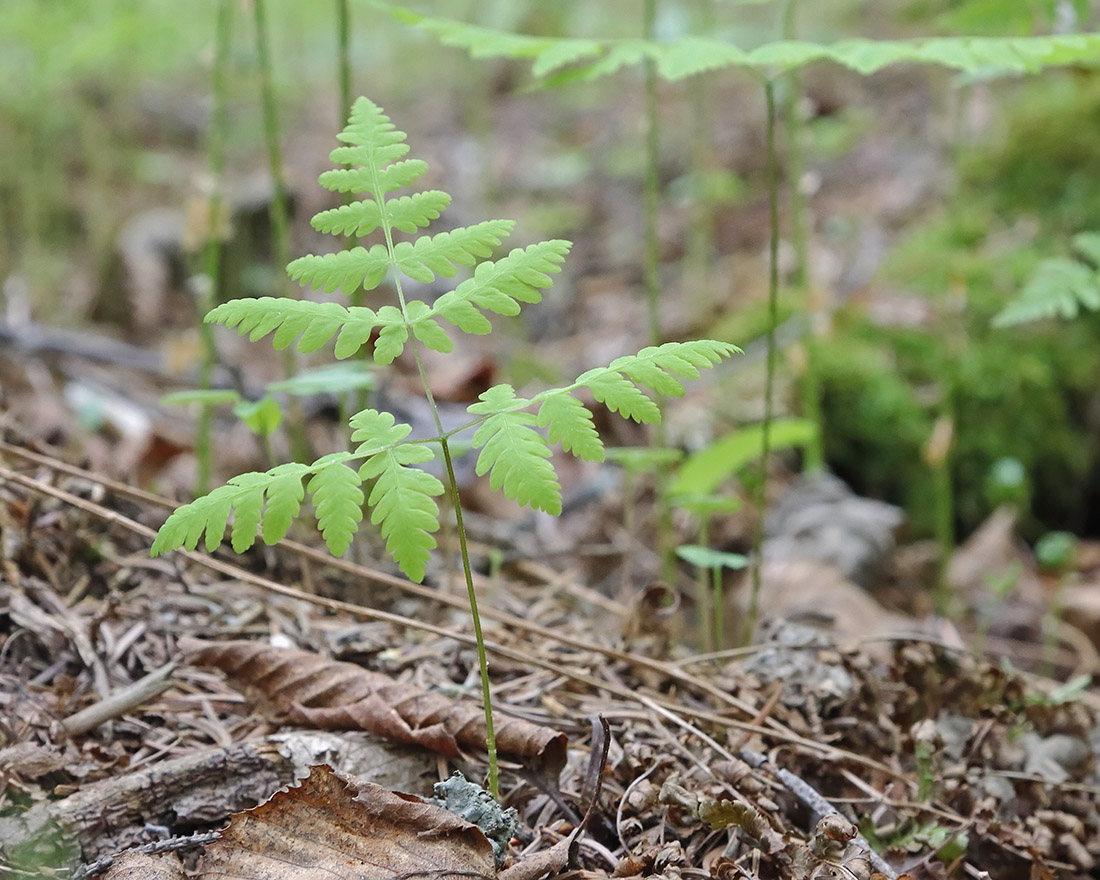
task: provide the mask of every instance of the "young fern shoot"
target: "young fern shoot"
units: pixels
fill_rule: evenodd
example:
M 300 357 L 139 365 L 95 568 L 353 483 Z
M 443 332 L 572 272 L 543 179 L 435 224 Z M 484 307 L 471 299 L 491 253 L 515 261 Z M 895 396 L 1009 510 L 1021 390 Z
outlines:
M 272 333 L 276 350 L 295 342 L 302 353 L 313 352 L 335 338 L 335 357 L 351 358 L 377 333 L 372 356 L 378 364 L 389 364 L 410 344 L 433 412 L 435 408 L 421 362 L 421 345 L 444 354 L 453 348 L 450 331 L 486 334 L 493 328 L 486 313 L 510 316 L 539 301 L 570 248 L 570 241 L 553 240 L 515 249 L 502 259 L 490 259 L 515 224 L 499 220 L 395 242 L 394 232 L 414 233 L 429 226 L 451 202 L 448 194 L 434 189 L 391 198 L 426 172 L 426 162 L 407 158 L 406 136 L 367 98 L 358 98 L 331 159 L 344 167 L 322 173 L 320 183 L 330 190 L 359 195 L 361 200 L 315 215 L 312 226 L 325 233 L 362 238 L 378 230 L 385 241 L 332 254 L 303 256 L 288 265 L 290 277 L 328 292 L 370 291 L 392 274 L 398 303 L 373 308 L 273 297 L 236 299 L 213 308 L 204 320 L 233 327 L 255 340 Z M 448 441 L 455 432 L 442 431 L 428 442 L 407 440 L 412 427 L 369 407 L 350 417 L 354 450 L 327 455 L 310 464 L 286 463 L 262 473 L 246 473 L 172 513 L 151 546 L 153 556 L 179 547 L 194 549 L 202 537 L 209 552 L 219 545 L 232 516 L 230 539 L 235 552 L 245 552 L 260 535 L 270 545 L 284 538 L 308 492 L 315 507 L 319 529 L 331 553 L 345 553 L 367 509 L 401 571 L 417 582 L 424 580 L 440 521 L 436 498 L 447 491 L 454 502 L 481 667 L 490 763 L 490 790 L 496 792 L 496 766 L 486 664 Z M 561 490 L 551 460 L 551 443 L 585 460 L 602 461 L 603 447 L 589 410 L 576 393 L 583 390 L 621 416 L 650 424 L 660 420 L 660 410 L 643 388 L 671 397 L 685 393 L 680 379 L 688 379 L 739 350 L 730 343 L 701 340 L 654 346 L 582 374 L 571 384 L 522 399 L 509 384 L 494 385 L 469 407 L 478 475 L 489 474 L 491 487 L 519 503 L 554 514 L 561 512 Z M 426 283 L 456 275 L 461 267 L 474 267 L 468 278 L 430 303 L 405 296 L 402 278 Z M 443 453 L 449 486 L 417 466 L 436 458 L 433 445 Z

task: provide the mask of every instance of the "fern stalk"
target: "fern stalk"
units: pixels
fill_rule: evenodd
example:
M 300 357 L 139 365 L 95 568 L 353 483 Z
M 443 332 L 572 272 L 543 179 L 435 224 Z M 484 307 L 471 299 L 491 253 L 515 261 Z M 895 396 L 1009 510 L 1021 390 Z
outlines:
M 779 165 L 776 144 L 777 106 L 774 81 L 770 79 L 764 83 L 766 107 L 766 138 L 767 184 L 769 208 L 769 261 L 768 324 L 766 338 L 766 373 L 764 399 L 764 416 L 762 428 L 761 463 L 762 470 L 757 496 L 757 517 L 750 574 L 751 592 L 741 639 L 745 646 L 750 643 L 757 626 L 762 577 L 762 550 L 767 503 L 767 471 L 771 445 L 771 430 L 774 414 L 774 382 L 777 356 L 776 341 L 776 328 L 778 323 L 779 253 L 779 216 L 778 191 Z
M 805 136 L 798 106 L 802 93 L 799 72 L 792 71 L 786 75 L 783 102 L 783 113 L 787 147 L 786 162 L 790 210 L 790 231 L 795 260 L 793 283 L 804 302 L 810 322 L 805 348 L 805 363 L 802 374 L 802 407 L 804 416 L 816 425 L 815 437 L 805 446 L 805 471 L 818 474 L 824 469 L 823 432 L 820 379 L 817 368 L 817 335 L 822 332 L 821 321 L 825 308 L 813 291 L 810 270 L 810 217 L 808 201 L 802 187 L 805 164 Z M 798 0 L 787 0 L 782 11 L 782 36 L 784 40 L 795 40 Z
M 644 63 L 645 147 L 644 218 L 645 233 L 644 280 L 650 341 L 650 345 L 660 345 L 662 338 L 660 322 L 660 250 L 658 227 L 660 202 L 659 181 L 659 166 L 660 121 L 658 95 L 658 73 L 655 61 L 648 57 Z M 669 471 L 666 465 L 658 464 L 656 475 L 656 498 L 658 522 L 657 548 L 661 566 L 661 575 L 666 583 L 672 583 L 675 571 L 671 546 L 672 524 L 672 513 L 668 495 Z M 643 11 L 643 29 L 646 40 L 654 40 L 656 27 L 656 0 L 645 0 Z M 667 444 L 663 421 L 658 421 L 654 433 L 654 445 L 662 450 Z
M 280 133 L 274 87 L 274 79 L 266 16 L 266 0 L 253 0 L 253 13 L 260 78 L 265 143 L 272 186 L 272 193 L 269 214 L 272 230 L 272 241 L 276 265 L 285 266 L 289 261 L 289 213 L 280 140 Z M 294 459 L 300 461 L 307 459 L 308 451 L 301 408 L 295 397 L 291 396 L 287 404 L 289 412 L 288 427 Z M 296 372 L 296 359 L 292 350 L 284 350 L 283 365 L 285 377 L 289 380 Z M 285 277 L 281 276 L 279 287 L 286 288 Z
M 447 486 L 454 513 L 459 546 L 477 651 L 486 729 L 486 748 L 488 759 L 488 772 L 487 789 L 494 798 L 499 798 L 499 770 L 488 663 L 476 593 L 473 578 L 466 532 L 464 526 L 460 493 L 447 433 L 444 429 L 424 365 L 420 342 L 414 334 L 411 339 L 411 348 L 423 390 L 435 425 L 447 475 Z M 376 199 L 381 202 L 382 228 L 389 257 L 394 270 L 394 285 L 400 308 L 407 326 L 413 326 L 405 296 L 394 245 L 392 230 L 384 206 L 384 193 L 376 189 Z
M 213 108 L 208 142 L 209 168 L 212 189 L 208 200 L 206 237 L 203 256 L 204 279 L 197 290 L 197 305 L 202 316 L 215 306 L 217 292 L 221 286 L 221 260 L 222 244 L 219 227 L 222 210 L 222 178 L 224 163 L 224 148 L 227 131 L 227 73 L 231 43 L 234 4 L 229 0 L 218 0 L 216 21 L 216 47 L 212 74 Z M 213 408 L 209 403 L 201 403 L 196 436 L 197 473 L 194 493 L 201 495 L 209 491 L 212 472 L 212 442 Z M 200 320 L 199 327 L 202 355 L 199 367 L 198 387 L 203 390 L 210 390 L 213 370 L 218 358 L 213 327 Z

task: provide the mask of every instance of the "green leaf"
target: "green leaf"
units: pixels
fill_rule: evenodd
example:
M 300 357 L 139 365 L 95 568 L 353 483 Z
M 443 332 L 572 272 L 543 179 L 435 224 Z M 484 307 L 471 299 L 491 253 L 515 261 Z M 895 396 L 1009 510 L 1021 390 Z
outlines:
M 439 509 L 432 497 L 443 493 L 444 485 L 432 475 L 408 465 L 432 458 L 431 451 L 423 446 L 402 446 L 376 453 L 359 469 L 363 480 L 376 479 L 367 503 L 372 508 L 371 522 L 380 526 L 388 550 L 407 577 L 419 583 L 423 580 L 431 549 L 437 545 L 431 534 L 439 529 Z
M 423 283 L 431 283 L 436 276 L 453 277 L 460 266 L 472 265 L 480 258 L 489 256 L 514 227 L 514 220 L 491 220 L 473 226 L 421 237 L 412 242 L 399 242 L 394 247 L 394 255 L 398 268 L 409 277 Z
M 335 148 L 330 154 L 330 159 L 336 163 L 361 165 L 373 169 L 378 169 L 405 156 L 410 148 L 405 144 L 406 134 L 398 130 L 378 105 L 363 96 L 354 102 L 348 124 L 337 137 L 342 142 L 348 146 Z
M 478 309 L 485 309 L 502 315 L 511 316 L 520 313 L 520 302 L 537 303 L 541 300 L 540 288 L 549 288 L 553 282 L 550 276 L 560 271 L 560 266 L 572 243 L 562 240 L 551 240 L 512 250 L 506 257 L 494 262 L 482 262 L 476 268 L 472 277 L 460 283 L 455 290 L 445 293 L 435 301 L 434 310 L 436 314 L 466 332 L 483 334 L 491 331 L 491 324 Z
M 718 439 L 704 449 L 687 456 L 669 490 L 674 494 L 711 494 L 728 478 L 762 454 L 763 444 L 763 426 L 758 424 L 742 428 Z M 816 436 L 816 425 L 808 419 L 775 419 L 771 425 L 770 448 L 774 450 L 810 445 Z
M 282 420 L 282 411 L 277 401 L 268 395 L 256 401 L 242 401 L 235 406 L 233 412 L 248 428 L 261 437 L 268 437 L 278 428 Z
M 433 190 L 385 201 L 385 214 L 390 226 L 404 232 L 412 232 L 428 226 L 432 220 L 437 219 L 450 202 L 450 196 L 444 192 Z M 339 235 L 366 236 L 382 225 L 383 213 L 376 201 L 364 200 L 319 213 L 312 218 L 311 223 L 318 231 Z
M 1095 267 L 1100 269 L 1100 232 L 1085 232 L 1077 234 L 1073 237 L 1072 242 L 1074 249 L 1083 256 Z
M 298 463 L 289 463 L 275 467 L 268 472 L 272 479 L 267 490 L 268 502 L 262 517 L 262 536 L 267 545 L 273 545 L 285 537 L 291 524 L 299 512 L 304 493 L 303 478 L 310 470 L 309 466 Z
M 358 474 L 364 480 L 377 479 L 367 503 L 372 509 L 371 522 L 381 526 L 388 550 L 408 577 L 419 582 L 423 579 L 431 549 L 436 545 L 430 534 L 438 529 L 438 507 L 431 496 L 443 494 L 443 484 L 430 474 L 409 466 L 432 460 L 434 454 L 427 446 L 402 443 L 412 428 L 406 424 L 396 424 L 393 414 L 367 409 L 353 415 L 350 421 L 353 429 L 352 440 L 360 443 L 354 454 L 367 457 Z
M 339 359 L 343 359 L 353 356 L 368 342 L 372 333 L 379 323 L 378 315 L 369 308 L 353 306 L 348 309 L 349 317 L 340 330 L 334 350 L 334 356 Z
M 363 492 L 360 488 L 361 481 L 358 472 L 344 463 L 350 456 L 346 453 L 336 453 L 319 460 L 313 467 L 314 474 L 307 487 L 312 496 L 318 519 L 318 525 L 328 548 L 336 556 L 342 555 L 347 549 L 362 517 Z
M 828 45 L 796 40 L 780 40 L 746 50 L 722 40 L 688 35 L 672 41 L 629 39 L 587 39 L 536 37 L 469 25 L 449 19 L 419 15 L 386 3 L 375 3 L 401 21 L 435 35 L 444 44 L 464 49 L 474 58 L 506 58 L 531 62 L 534 75 L 545 78 L 555 73 L 558 80 L 599 78 L 653 57 L 660 75 L 672 81 L 706 71 L 733 67 L 750 69 L 771 76 L 821 61 L 831 61 L 866 75 L 896 63 L 936 64 L 966 73 L 1003 75 L 1034 72 L 1052 66 L 1093 64 L 1100 53 L 1100 33 L 1023 37 L 953 37 L 910 40 L 881 40 L 851 39 Z M 562 77 L 560 70 L 579 61 L 589 62 Z
M 335 303 L 322 303 L 286 298 L 262 297 L 231 300 L 212 309 L 205 317 L 206 323 L 221 323 L 228 327 L 235 327 L 242 336 L 247 333 L 253 342 L 274 331 L 273 345 L 277 349 L 284 349 L 300 335 L 297 348 L 304 354 L 318 349 L 351 319 L 350 311 Z M 374 319 L 374 313 L 367 308 L 356 314 L 361 319 Z
M 366 290 L 374 289 L 383 280 L 390 265 L 389 255 L 385 245 L 377 244 L 368 249 L 360 246 L 336 253 L 321 255 L 308 255 L 292 261 L 287 267 L 287 271 L 292 279 L 330 293 L 340 290 L 347 295 L 360 287 Z
M 594 424 L 592 414 L 581 401 L 565 392 L 544 398 L 538 411 L 537 425 L 548 429 L 548 443 L 560 443 L 563 450 L 588 461 L 602 461 L 604 457 L 604 448 Z
M 681 545 L 675 550 L 678 556 L 697 568 L 709 569 L 724 568 L 735 570 L 743 569 L 748 563 L 748 558 L 742 554 L 719 551 L 700 545 Z
M 169 406 L 174 405 L 201 404 L 207 406 L 212 406 L 227 403 L 236 403 L 240 398 L 239 392 L 231 389 L 193 389 L 182 391 L 172 392 L 162 396 L 159 401 L 161 405 Z
M 993 327 L 1006 327 L 1055 317 L 1072 320 L 1082 311 L 1100 311 L 1100 272 L 1081 262 L 1068 258 L 1058 257 L 1042 261 L 1018 296 L 1007 304 L 992 320 Z
M 596 400 L 604 404 L 613 412 L 617 412 L 625 418 L 630 418 L 640 423 L 651 424 L 659 423 L 661 416 L 658 405 L 626 378 L 613 370 L 603 369 L 591 371 L 578 378 L 578 383 L 588 385 Z
M 479 403 L 469 406 L 468 411 L 475 415 L 492 414 L 475 432 L 471 445 L 480 449 L 475 472 L 480 476 L 489 473 L 491 489 L 503 491 L 506 496 L 520 504 L 542 510 L 553 515 L 561 513 L 560 487 L 550 460 L 551 452 L 544 437 L 532 427 L 536 423 L 533 414 L 517 411 L 531 403 L 527 399 L 515 397 L 513 389 L 507 385 L 496 385 L 481 394 Z
M 376 378 L 370 367 L 360 362 L 338 364 L 303 371 L 288 379 L 267 384 L 267 392 L 284 392 L 298 396 L 307 396 L 323 394 L 342 394 L 352 391 L 373 388 L 376 383 Z

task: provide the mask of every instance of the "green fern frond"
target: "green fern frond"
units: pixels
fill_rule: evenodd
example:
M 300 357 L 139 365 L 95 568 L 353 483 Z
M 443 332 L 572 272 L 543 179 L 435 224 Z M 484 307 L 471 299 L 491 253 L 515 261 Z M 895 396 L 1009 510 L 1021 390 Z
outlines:
M 430 552 L 436 543 L 430 534 L 439 529 L 439 509 L 432 496 L 443 494 L 444 485 L 433 476 L 412 466 L 431 460 L 434 456 L 426 445 L 401 444 L 412 428 L 407 424 L 396 424 L 392 414 L 369 409 L 356 413 L 351 420 L 354 441 L 361 441 L 355 455 L 367 456 L 358 473 L 363 480 L 376 479 L 368 500 L 372 523 L 380 526 L 388 550 L 408 577 L 419 582 L 423 580 Z
M 359 165 L 376 169 L 395 161 L 406 155 L 409 149 L 405 142 L 407 136 L 394 125 L 380 107 L 365 97 L 360 97 L 354 102 L 348 124 L 336 137 L 347 146 L 338 147 L 330 153 L 330 159 L 336 163 Z
M 357 471 L 344 463 L 351 457 L 346 453 L 335 453 L 318 460 L 310 469 L 315 473 L 306 488 L 312 496 L 318 519 L 318 525 L 327 546 L 334 555 L 340 556 L 347 550 L 363 516 L 362 507 L 364 496 L 360 486 L 361 480 Z
M 479 263 L 472 277 L 459 284 L 457 288 L 440 296 L 434 304 L 434 313 L 468 333 L 485 334 L 491 332 L 491 322 L 477 309 L 481 308 L 506 316 L 519 314 L 521 303 L 538 303 L 541 299 L 540 288 L 549 288 L 553 282 L 551 275 L 560 272 L 560 265 L 573 244 L 564 240 L 551 240 L 513 250 L 499 261 Z
M 588 461 L 604 461 L 603 444 L 595 427 L 592 413 L 580 400 L 565 392 L 547 396 L 542 402 L 537 413 L 537 426 L 548 429 L 547 438 L 549 443 L 561 445 L 562 449 Z
M 211 553 L 221 544 L 231 512 L 234 519 L 231 535 L 232 548 L 240 554 L 253 545 L 261 528 L 265 543 L 273 544 L 284 537 L 293 518 L 297 515 L 303 495 L 302 478 L 317 467 L 294 463 L 277 466 L 265 473 L 253 472 L 234 477 L 225 485 L 190 503 L 180 507 L 170 515 L 159 531 L 150 551 L 153 556 L 178 548 L 194 549 L 205 531 L 205 548 Z M 264 509 L 265 495 L 268 503 Z
M 437 219 L 452 200 L 446 192 L 431 190 L 385 201 L 386 218 L 392 228 L 409 233 L 428 226 L 432 220 Z M 364 237 L 383 225 L 382 211 L 377 201 L 363 200 L 318 213 L 312 218 L 311 223 L 317 231 L 338 235 L 352 235 Z
M 300 335 L 297 348 L 304 353 L 311 352 L 321 347 L 339 330 L 352 321 L 369 323 L 372 328 L 377 322 L 376 314 L 369 309 L 361 308 L 350 310 L 333 303 L 318 303 L 287 298 L 262 297 L 233 300 L 215 307 L 204 317 L 206 323 L 221 323 L 228 327 L 235 327 L 242 336 L 247 333 L 253 342 L 274 331 L 273 346 L 281 351 Z
M 1007 304 L 992 320 L 993 327 L 1007 327 L 1052 318 L 1075 319 L 1081 311 L 1100 311 L 1100 272 L 1080 261 L 1062 257 L 1042 261 L 1017 298 Z
M 428 166 L 424 160 L 410 159 L 394 163 L 382 169 L 368 168 L 334 169 L 323 172 L 319 178 L 320 184 L 330 190 L 341 193 L 372 194 L 385 194 L 402 188 L 410 184 L 427 172 Z
M 491 255 L 493 251 L 511 231 L 515 223 L 509 220 L 490 220 L 468 227 L 421 237 L 412 242 L 399 242 L 394 247 L 394 258 L 399 269 L 407 276 L 423 283 L 430 283 L 438 275 L 445 277 L 453 277 L 460 266 L 473 265 L 478 259 Z
M 511 386 L 503 384 L 491 387 L 480 396 L 480 402 L 467 408 L 471 414 L 488 416 L 475 433 L 472 444 L 481 450 L 476 463 L 476 473 L 480 476 L 489 473 L 490 487 L 522 505 L 532 507 L 557 516 L 561 511 L 561 489 L 550 460 L 551 454 L 546 438 L 533 427 L 536 422 L 535 415 L 520 411 L 532 401 L 516 397 Z
M 390 257 L 385 245 L 377 244 L 368 249 L 360 246 L 336 253 L 320 255 L 306 255 L 291 262 L 286 269 L 292 279 L 321 289 L 326 293 L 332 293 L 338 290 L 348 294 L 360 287 L 365 290 L 372 290 L 381 283 L 390 266 Z
M 1091 64 L 1100 53 L 1100 33 L 1023 37 L 958 37 L 884 41 L 852 39 L 826 45 L 803 41 L 780 40 L 747 50 L 721 40 L 692 36 L 666 41 L 534 37 L 464 24 L 450 19 L 419 15 L 390 4 L 375 2 L 400 21 L 435 35 L 442 43 L 463 49 L 476 58 L 505 58 L 531 62 L 534 76 L 544 78 L 580 61 L 587 65 L 572 69 L 570 78 L 596 79 L 653 57 L 660 76 L 671 81 L 714 69 L 733 67 L 752 69 L 768 75 L 791 71 L 819 61 L 831 61 L 867 75 L 896 63 L 936 64 L 966 73 L 1001 74 L 1031 73 L 1053 66 Z
M 672 376 L 694 379 L 698 378 L 700 369 L 711 367 L 725 357 L 741 351 L 732 344 L 710 340 L 696 340 L 688 342 L 672 342 L 644 349 L 636 355 L 617 358 L 607 367 L 590 370 L 578 377 L 575 384 L 588 386 L 596 399 L 624 417 L 644 423 L 657 423 L 660 419 L 660 409 L 635 383 L 643 384 L 666 396 L 681 396 L 684 392 L 683 385 Z

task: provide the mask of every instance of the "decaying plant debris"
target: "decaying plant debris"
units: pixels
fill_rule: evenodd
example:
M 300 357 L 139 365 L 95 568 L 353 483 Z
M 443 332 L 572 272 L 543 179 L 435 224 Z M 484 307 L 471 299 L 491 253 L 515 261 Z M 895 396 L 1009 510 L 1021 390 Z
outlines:
M 353 689 L 356 672 L 396 693 L 431 695 L 434 715 L 403 715 L 409 731 L 466 717 L 477 724 L 476 663 L 459 599 L 353 563 L 329 563 L 291 543 L 232 562 L 195 555 L 150 561 L 146 554 L 151 527 L 164 513 L 150 499 L 11 442 L 2 449 L 0 645 L 0 843 L 10 876 L 104 872 L 201 876 L 264 849 L 262 834 L 280 836 L 288 803 L 312 804 L 310 821 L 275 877 L 321 868 L 320 848 L 346 862 L 371 860 L 347 834 L 347 814 L 372 808 L 372 782 L 424 796 L 456 767 L 475 780 L 483 770 L 476 735 L 421 739 L 423 747 L 385 746 L 363 732 L 366 701 Z M 495 688 L 505 720 L 543 745 L 507 751 L 502 792 L 520 820 L 500 876 L 841 877 L 901 876 L 1085 877 L 1100 860 L 1095 701 L 1086 694 L 1052 693 L 1049 685 L 927 637 L 897 638 L 884 651 L 837 643 L 829 632 L 792 619 L 771 627 L 752 651 L 711 660 L 626 651 L 613 611 L 626 626 L 633 613 L 604 597 L 593 600 L 562 577 L 538 579 L 527 569 L 493 581 L 493 611 L 486 615 Z M 498 874 L 476 831 L 454 818 L 457 850 L 431 870 L 479 877 Z M 251 693 L 279 663 L 281 679 L 256 703 Z M 291 798 L 280 794 L 259 813 L 249 812 L 291 782 L 308 776 Z M 247 671 L 242 692 L 210 666 Z M 101 708 L 91 727 L 71 722 L 94 706 Z M 409 830 L 398 821 L 392 830 L 394 848 Z M 369 876 L 395 876 L 406 869 L 392 866 Z M 655 643 L 635 639 L 636 652 Z

